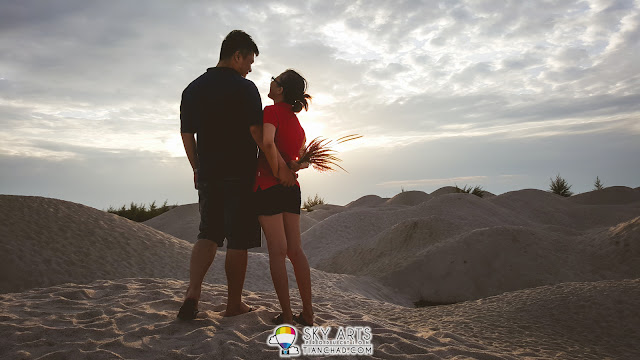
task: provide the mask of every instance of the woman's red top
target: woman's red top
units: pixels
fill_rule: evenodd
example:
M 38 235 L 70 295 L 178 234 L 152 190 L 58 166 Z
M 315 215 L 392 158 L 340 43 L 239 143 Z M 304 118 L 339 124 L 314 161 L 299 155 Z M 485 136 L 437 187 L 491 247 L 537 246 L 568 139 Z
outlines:
M 292 160 L 297 160 L 305 138 L 305 133 L 296 115 L 292 110 L 289 103 L 281 102 L 274 105 L 265 107 L 263 113 L 263 124 L 271 124 L 275 126 L 276 130 L 274 142 L 281 155 L 286 163 Z M 281 182 L 274 176 L 264 153 L 260 150 L 258 158 L 258 163 L 254 188 L 254 192 L 259 188 L 264 190 Z M 296 179 L 296 185 L 299 185 Z

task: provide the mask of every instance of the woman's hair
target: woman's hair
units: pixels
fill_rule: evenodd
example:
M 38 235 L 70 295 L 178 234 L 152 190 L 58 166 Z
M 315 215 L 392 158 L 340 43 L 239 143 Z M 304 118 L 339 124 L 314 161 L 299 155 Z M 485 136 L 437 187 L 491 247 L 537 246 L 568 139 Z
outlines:
M 283 88 L 284 101 L 292 106 L 292 111 L 297 113 L 303 109 L 308 110 L 309 105 L 309 101 L 312 97 L 306 93 L 307 87 L 307 81 L 299 74 L 295 70 L 289 69 L 280 75 L 280 82 Z

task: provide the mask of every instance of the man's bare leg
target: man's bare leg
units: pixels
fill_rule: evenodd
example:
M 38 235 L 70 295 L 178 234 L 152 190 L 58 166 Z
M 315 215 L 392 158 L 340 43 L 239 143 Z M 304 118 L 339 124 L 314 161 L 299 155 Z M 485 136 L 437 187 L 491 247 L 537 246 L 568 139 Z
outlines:
M 216 242 L 205 239 L 199 239 L 194 245 L 192 251 L 190 263 L 190 281 L 185 298 L 185 299 L 196 299 L 196 305 L 200 298 L 202 283 L 207 272 L 215 257 L 218 246 Z
M 228 291 L 227 308 L 223 315 L 226 317 L 240 315 L 249 311 L 251 308 L 242 302 L 242 293 L 246 272 L 248 260 L 248 251 L 246 250 L 227 249 L 225 264 L 225 270 L 227 279 Z

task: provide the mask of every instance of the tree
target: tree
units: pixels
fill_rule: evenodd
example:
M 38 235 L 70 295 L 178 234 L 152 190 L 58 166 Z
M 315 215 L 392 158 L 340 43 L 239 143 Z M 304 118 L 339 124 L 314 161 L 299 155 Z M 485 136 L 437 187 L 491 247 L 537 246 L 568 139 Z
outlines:
M 599 178 L 598 176 L 594 184 L 594 189 L 592 190 L 600 190 L 604 189 L 604 187 Z
M 566 197 L 569 197 L 573 195 L 573 192 L 570 191 L 571 185 L 568 184 L 566 180 L 561 177 L 560 178 L 560 174 L 557 174 L 555 180 L 550 178 L 551 181 L 550 186 L 550 192 Z

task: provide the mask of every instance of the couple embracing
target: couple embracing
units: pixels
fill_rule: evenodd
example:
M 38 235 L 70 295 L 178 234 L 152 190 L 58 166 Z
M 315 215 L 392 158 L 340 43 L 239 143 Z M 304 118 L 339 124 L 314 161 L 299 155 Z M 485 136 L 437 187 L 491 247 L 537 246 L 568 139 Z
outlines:
M 184 302 L 179 311 L 178 318 L 184 320 L 194 319 L 197 315 L 202 283 L 219 247 L 228 239 L 225 266 L 228 288 L 227 308 L 223 316 L 237 316 L 253 310 L 241 300 L 248 259 L 248 249 L 261 246 L 260 226 L 265 233 L 268 249 L 271 274 L 282 312 L 271 321 L 275 324 L 298 324 L 310 327 L 313 323 L 311 292 L 310 267 L 301 246 L 300 223 L 301 194 L 296 172 L 309 165 L 296 162 L 306 142 L 305 134 L 295 114 L 308 106 L 305 79 L 293 70 L 287 70 L 276 77 L 272 77 L 268 96 L 275 102 L 263 110 L 259 93 L 254 83 L 246 78 L 259 51 L 251 37 L 243 31 L 233 30 L 223 41 L 218 64 L 196 79 L 184 90 L 180 107 L 181 133 L 188 159 L 194 171 L 194 182 L 199 198 L 200 223 L 198 239 L 193 248 L 190 261 L 190 279 Z M 293 266 L 303 306 L 302 311 L 294 316 L 291 308 L 285 260 L 288 256 Z

